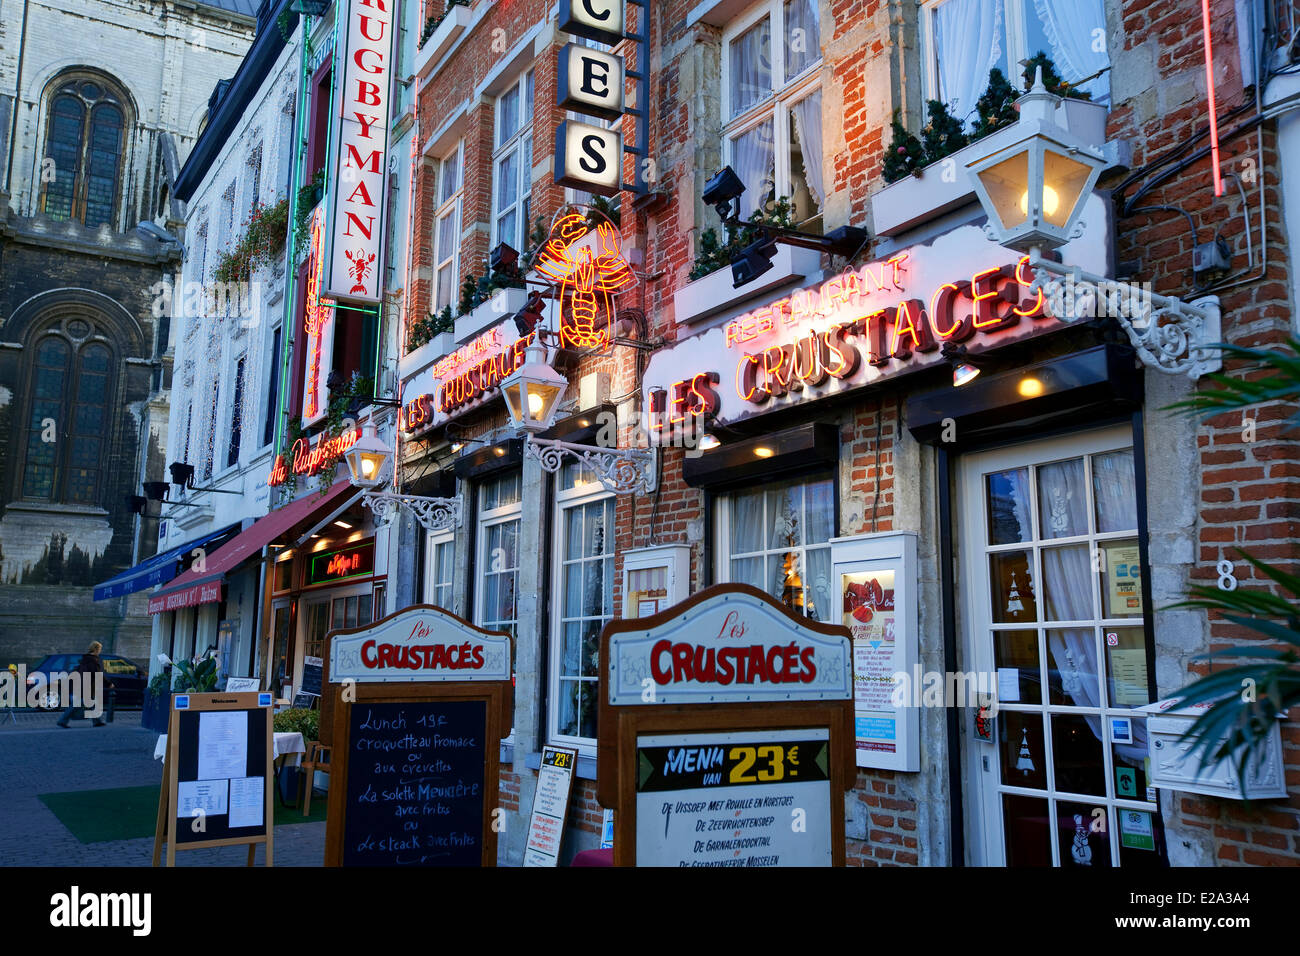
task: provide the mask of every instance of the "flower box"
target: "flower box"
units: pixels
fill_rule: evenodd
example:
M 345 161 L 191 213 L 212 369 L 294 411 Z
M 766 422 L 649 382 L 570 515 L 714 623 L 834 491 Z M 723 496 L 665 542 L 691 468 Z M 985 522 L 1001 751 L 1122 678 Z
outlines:
M 675 321 L 680 325 L 695 323 L 725 311 L 735 311 L 740 305 L 769 291 L 819 273 L 821 254 L 817 251 L 778 243 L 770 270 L 738 288 L 734 287 L 731 268 L 726 267 L 686 284 L 674 294 Z
M 965 165 L 970 158 L 1003 148 L 1017 139 L 1016 126 L 1007 126 L 924 168 L 917 177 L 910 175 L 878 191 L 872 198 L 873 233 L 882 236 L 895 236 L 962 206 L 978 200 Z M 1057 108 L 1055 122 L 1086 143 L 1104 146 L 1108 110 L 1104 104 L 1066 98 Z
M 442 58 L 473 20 L 471 7 L 457 5 L 450 8 L 440 24 L 417 51 L 415 59 L 415 73 L 422 81 L 427 80 L 434 67 Z
M 399 376 L 404 379 L 430 365 L 438 359 L 452 351 L 455 345 L 455 335 L 451 330 L 441 333 L 419 347 L 402 357 L 399 361 Z
M 529 295 L 525 289 L 504 288 L 499 290 L 486 302 L 477 307 L 470 314 L 456 317 L 454 334 L 456 342 L 464 344 L 481 332 L 507 318 L 523 308 Z

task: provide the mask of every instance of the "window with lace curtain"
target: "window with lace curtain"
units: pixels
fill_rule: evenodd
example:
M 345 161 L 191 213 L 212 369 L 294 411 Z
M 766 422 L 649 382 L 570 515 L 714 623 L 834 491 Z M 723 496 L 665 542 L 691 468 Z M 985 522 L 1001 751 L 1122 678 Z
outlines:
M 461 169 L 462 145 L 459 141 L 450 153 L 440 161 L 437 185 L 438 202 L 434 240 L 435 262 L 435 278 L 433 300 L 433 312 L 441 312 L 443 308 L 455 305 L 458 299 L 458 266 L 460 239 L 459 222 L 463 180 Z
M 741 199 L 740 215 L 743 220 L 777 198 L 788 197 L 792 201 L 795 222 L 805 230 L 821 232 L 825 194 L 823 176 L 822 116 L 819 68 L 821 64 L 819 0 L 765 0 L 732 22 L 724 32 L 722 59 L 723 121 L 724 157 L 747 188 Z
M 534 78 L 533 70 L 529 69 L 497 99 L 495 148 L 493 155 L 493 199 L 492 242 L 494 246 L 504 242 L 521 251 L 525 246 L 529 217 L 532 159 L 532 129 Z
M 96 74 L 78 74 L 59 81 L 49 99 L 43 161 L 40 169 L 42 184 L 39 208 L 50 219 L 78 221 L 89 227 L 113 226 L 116 218 L 123 159 L 126 149 L 128 114 L 126 97 L 110 82 Z
M 976 102 L 987 86 L 990 69 L 998 68 L 1016 88 L 1024 87 L 1021 63 L 1041 51 L 1047 53 L 1062 79 L 1091 94 L 1093 101 L 1109 103 L 1109 72 L 1101 72 L 1109 65 L 1103 0 L 930 0 L 922 11 L 927 97 L 945 102 L 954 116 L 964 119 L 969 127 L 977 117 Z
M 836 500 L 833 477 L 826 475 L 792 480 L 764 482 L 761 487 L 719 496 L 715 521 L 718 581 L 750 584 L 770 594 L 794 612 L 826 622 L 836 621 L 832 581 L 830 540 L 836 534 Z

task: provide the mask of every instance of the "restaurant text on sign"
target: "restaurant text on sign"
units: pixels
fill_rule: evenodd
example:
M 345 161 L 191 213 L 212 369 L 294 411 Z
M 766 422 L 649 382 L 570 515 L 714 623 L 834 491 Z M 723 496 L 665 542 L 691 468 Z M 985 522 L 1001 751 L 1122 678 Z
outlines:
M 1017 262 L 991 265 L 982 250 L 965 250 L 953 265 L 975 266 L 967 275 L 956 274 L 934 250 L 907 251 L 835 276 L 815 286 L 804 288 L 731 319 L 722 326 L 678 342 L 654 357 L 645 375 L 651 434 L 662 442 L 668 432 L 684 431 L 710 415 L 727 422 L 771 407 L 814 399 L 942 361 L 941 346 L 978 340 L 986 348 L 1058 326 L 1041 292 L 1030 288 L 1034 277 L 1026 256 Z M 723 390 L 736 396 L 724 401 Z
M 338 43 L 339 76 L 335 77 L 335 168 L 331 183 L 330 250 L 325 285 L 328 296 L 345 300 L 379 302 L 380 246 L 384 234 L 386 157 L 390 124 L 390 96 L 394 39 L 392 0 L 349 0 Z
M 509 680 L 510 648 L 508 635 L 480 631 L 442 610 L 417 606 L 354 633 L 339 632 L 331 639 L 329 681 L 335 683 L 348 679 L 360 682 L 470 680 Z
M 325 436 L 313 446 L 307 437 L 299 438 L 291 448 L 292 474 L 303 476 L 315 475 L 323 469 L 328 461 L 337 463 L 340 456 L 353 446 L 360 437 L 360 427 L 336 436 Z M 283 455 L 278 455 L 268 478 L 268 484 L 272 486 L 282 485 L 287 479 L 289 470 Z

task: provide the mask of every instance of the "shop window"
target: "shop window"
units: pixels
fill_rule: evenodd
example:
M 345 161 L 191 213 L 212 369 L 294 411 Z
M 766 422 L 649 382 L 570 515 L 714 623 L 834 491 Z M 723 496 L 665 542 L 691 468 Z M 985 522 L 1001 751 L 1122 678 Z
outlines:
M 424 585 L 424 603 L 432 604 L 454 613 L 452 605 L 455 568 L 455 539 L 453 534 L 442 532 L 428 535 L 426 539 L 426 577 Z
M 96 73 L 67 78 L 58 84 L 49 100 L 44 156 L 41 170 L 43 183 L 40 205 L 42 212 L 51 219 L 82 222 L 89 227 L 114 224 L 120 191 L 121 167 L 126 151 L 127 99 L 111 82 Z M 53 174 L 53 179 L 45 181 L 44 173 L 48 168 Z
M 524 249 L 529 220 L 532 156 L 532 126 L 534 75 L 531 68 L 498 98 L 496 105 L 496 132 L 493 159 L 493 246 L 505 242 L 520 251 Z
M 433 297 L 433 312 L 441 312 L 446 306 L 454 309 L 459 296 L 458 287 L 460 235 L 459 223 L 463 181 L 461 172 L 462 146 L 459 142 L 451 153 L 440 161 L 437 186 L 438 200 L 434 233 L 435 269 L 435 281 Z
M 836 503 L 833 479 L 827 478 L 764 483 L 759 489 L 729 494 L 719 499 L 717 515 L 719 581 L 751 584 L 782 602 L 794 612 L 826 622 L 838 621 L 833 599 L 835 591 L 831 578 L 831 552 L 829 542 L 836 532 Z
M 274 592 L 282 592 L 292 589 L 294 561 L 291 556 L 280 560 L 274 566 L 272 587 Z
M 732 23 L 724 32 L 723 77 L 724 147 L 727 161 L 746 186 L 739 215 L 744 219 L 778 198 L 790 198 L 794 219 L 802 229 L 821 232 L 824 200 L 822 118 L 819 70 L 821 62 L 819 10 L 818 0 L 766 0 Z M 772 43 L 775 34 L 782 42 Z
M 977 100 L 987 86 L 990 69 L 997 68 L 1017 87 L 1023 85 L 1020 63 L 1042 51 L 1049 55 L 1062 79 L 1091 94 L 1094 101 L 1109 103 L 1109 73 L 1103 72 L 1109 64 L 1103 0 L 944 0 L 927 3 L 923 11 L 926 58 L 927 97 L 944 101 L 954 115 L 973 125 Z
M 615 497 L 606 492 L 592 471 L 584 467 L 570 464 L 562 470 L 557 491 L 558 518 L 556 528 L 553 592 L 556 596 L 552 646 L 550 695 L 552 700 L 550 734 L 553 739 L 594 746 L 597 731 L 599 639 L 603 626 L 614 617 Z
M 99 505 L 111 422 L 109 414 L 114 386 L 112 351 L 102 341 L 83 341 L 93 328 L 87 320 L 75 318 L 63 325 L 77 340 L 48 330 L 34 347 L 29 375 L 27 430 L 21 488 L 24 499 L 85 505 Z

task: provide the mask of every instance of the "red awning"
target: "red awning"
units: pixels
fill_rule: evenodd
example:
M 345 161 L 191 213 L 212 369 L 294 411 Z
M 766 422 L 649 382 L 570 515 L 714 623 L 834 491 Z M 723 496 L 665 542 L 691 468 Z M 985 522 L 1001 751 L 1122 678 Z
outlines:
M 310 519 L 351 492 L 359 495 L 361 491 L 345 480 L 336 483 L 324 495 L 309 494 L 259 519 L 251 526 L 233 538 L 206 560 L 203 571 L 192 569 L 174 578 L 166 588 L 150 597 L 147 611 L 152 614 L 220 601 L 225 575 L 251 558 L 258 557 L 265 546 L 295 526 Z

